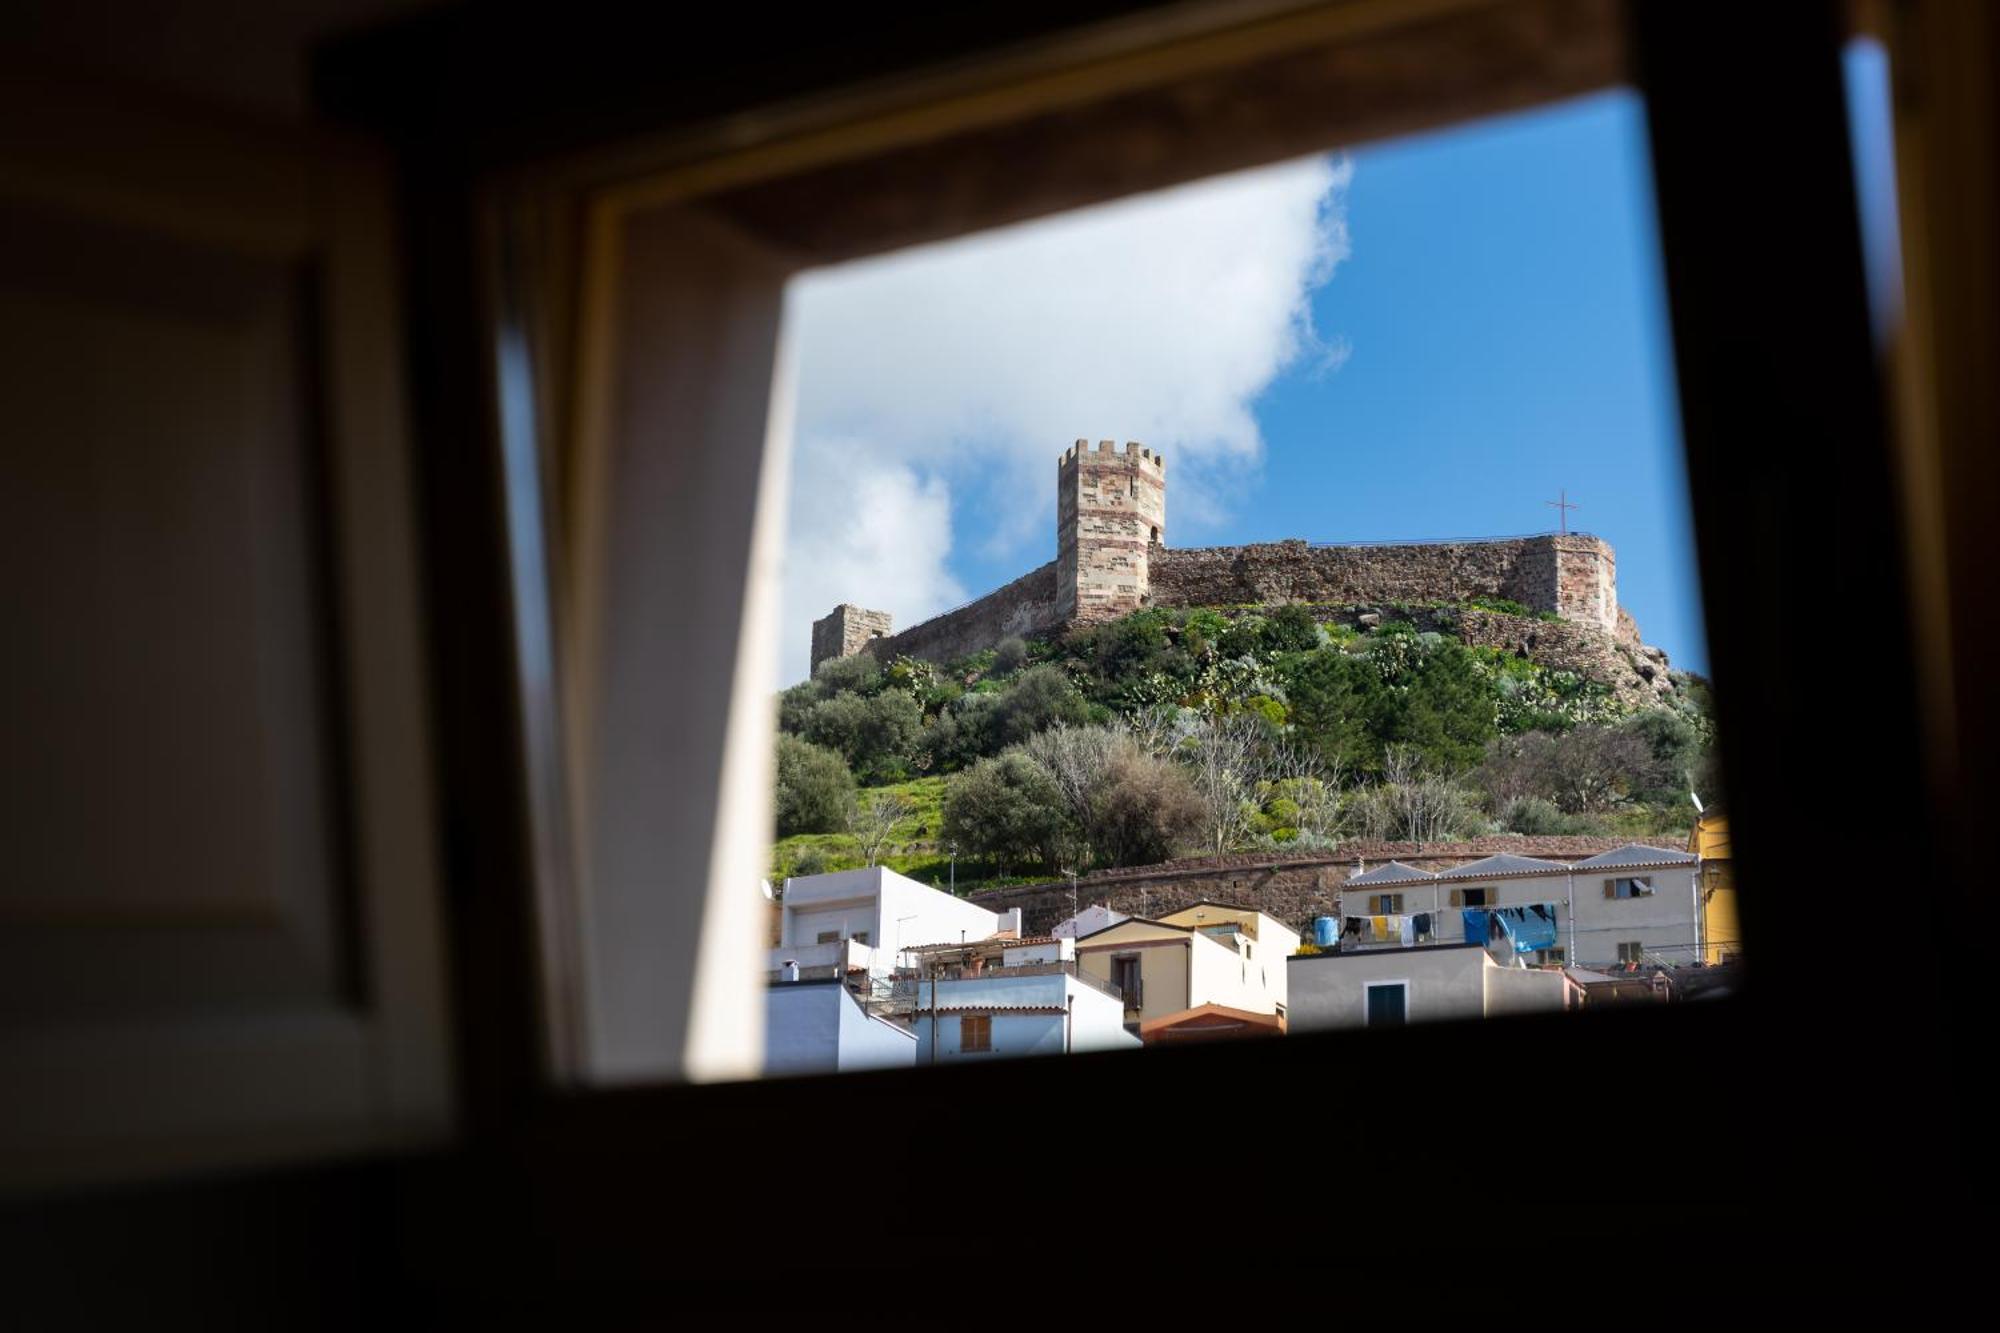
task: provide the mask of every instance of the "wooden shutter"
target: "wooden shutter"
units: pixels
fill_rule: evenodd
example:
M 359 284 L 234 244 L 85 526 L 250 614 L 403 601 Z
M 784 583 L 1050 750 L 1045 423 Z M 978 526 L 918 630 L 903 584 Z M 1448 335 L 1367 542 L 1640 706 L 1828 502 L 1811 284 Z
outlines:
M 420 574 L 406 443 L 392 164 L 355 145 L 131 98 L 72 95 L 70 82 L 2 81 L 0 163 L 0 403 L 6 403 L 8 472 L 0 488 L 0 605 L 7 607 L 9 687 L 0 696 L 9 820 L 0 892 L 0 975 L 8 978 L 8 1028 L 0 1042 L 0 1178 L 47 1185 L 101 1171 L 228 1167 L 446 1137 L 451 1086 L 438 932 Z
M 1450 905 L 1454 907 L 1463 907 L 1464 890 L 1459 889 L 1454 889 L 1450 891 Z
M 1617 897 L 1616 886 L 1617 882 L 1616 879 L 1608 878 L 1604 881 L 1604 897 L 1607 899 L 1614 899 Z

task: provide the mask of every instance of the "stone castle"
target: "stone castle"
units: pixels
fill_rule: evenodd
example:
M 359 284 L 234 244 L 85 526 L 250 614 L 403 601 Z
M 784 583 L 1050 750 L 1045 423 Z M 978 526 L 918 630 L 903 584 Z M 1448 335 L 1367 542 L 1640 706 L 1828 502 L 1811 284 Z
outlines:
M 1008 637 L 1053 639 L 1073 628 L 1107 622 L 1148 606 L 1237 608 L 1298 603 L 1312 606 L 1327 619 L 1370 625 L 1382 619 L 1409 619 L 1428 629 L 1450 630 L 1468 643 L 1501 648 L 1599 680 L 1633 701 L 1673 689 L 1663 651 L 1642 645 L 1636 624 L 1617 604 L 1614 550 L 1598 536 L 1574 533 L 1434 543 L 1312 544 L 1298 540 L 1209 548 L 1171 548 L 1165 544 L 1166 500 L 1165 458 L 1140 444 L 1078 440 L 1058 459 L 1057 559 L 974 601 L 897 633 L 887 613 L 844 604 L 813 624 L 811 664 L 866 651 L 886 661 L 899 654 L 944 663 L 991 647 Z M 1476 599 L 1503 599 L 1554 617 L 1510 615 L 1466 606 Z

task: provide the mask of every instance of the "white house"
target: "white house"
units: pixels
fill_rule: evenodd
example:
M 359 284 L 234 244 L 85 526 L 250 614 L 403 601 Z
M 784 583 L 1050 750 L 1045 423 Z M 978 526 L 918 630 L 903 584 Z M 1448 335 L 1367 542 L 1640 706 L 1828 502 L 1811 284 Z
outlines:
M 1697 885 L 1698 857 L 1684 851 L 1631 844 L 1571 864 L 1508 854 L 1492 856 L 1436 874 L 1393 862 L 1344 883 L 1341 897 L 1342 953 L 1485 942 L 1494 909 L 1501 909 L 1505 931 L 1519 933 L 1522 962 L 1598 966 L 1642 959 L 1682 961 L 1700 957 L 1702 919 Z
M 1293 1033 L 1327 1029 L 1473 1019 L 1520 1013 L 1559 1012 L 1580 1005 L 1577 988 L 1559 968 L 1500 967 L 1485 946 L 1461 942 L 1433 946 L 1296 955 L 1289 959 L 1290 1029 Z
M 1019 909 L 999 915 L 880 866 L 788 879 L 781 904 L 780 943 L 771 951 L 769 966 L 774 975 L 788 964 L 797 964 L 803 977 L 814 978 L 864 972 L 881 979 L 893 972 L 899 951 L 912 946 L 980 940 L 1008 931 L 1020 933 Z
M 1076 968 L 1074 941 L 1051 937 L 1028 940 L 995 939 L 961 946 L 943 945 L 906 950 L 905 986 L 912 992 L 910 1016 L 919 1064 L 1140 1047 L 1139 1037 L 1126 1031 L 1124 1004 L 1114 989 Z
M 1123 999 L 1127 1023 L 1133 1027 L 1213 1003 L 1248 1013 L 1285 1015 L 1287 999 L 1286 958 L 1298 948 L 1300 936 L 1279 920 L 1254 909 L 1203 900 L 1157 919 L 1129 918 L 1091 932 L 1076 941 L 1079 962 L 1087 972 L 1116 989 Z
M 1128 914 L 1121 913 L 1102 904 L 1094 904 L 1050 928 L 1049 933 L 1052 937 L 1074 939 L 1082 937 L 1129 919 Z
M 845 1072 L 862 1069 L 908 1067 L 915 1063 L 917 1042 L 912 1031 L 871 1013 L 838 979 L 830 977 L 822 980 L 780 980 L 769 985 L 766 997 L 766 1050 L 764 1071 L 768 1075 Z

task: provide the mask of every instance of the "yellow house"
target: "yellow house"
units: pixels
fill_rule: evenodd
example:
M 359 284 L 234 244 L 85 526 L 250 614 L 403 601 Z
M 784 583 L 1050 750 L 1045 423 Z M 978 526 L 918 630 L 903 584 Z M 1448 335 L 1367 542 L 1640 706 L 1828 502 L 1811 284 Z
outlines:
M 1124 999 L 1128 1027 L 1207 1005 L 1220 1005 L 1250 1013 L 1286 1015 L 1287 960 L 1301 938 L 1280 921 L 1254 909 L 1203 901 L 1157 919 L 1130 918 L 1082 937 L 1076 943 L 1077 966 L 1094 977 L 1118 987 Z
M 1704 961 L 1717 964 L 1734 958 L 1740 950 L 1740 935 L 1729 830 L 1726 815 L 1720 805 L 1711 805 L 1701 813 L 1690 835 L 1688 850 L 1701 858 L 1698 872 Z

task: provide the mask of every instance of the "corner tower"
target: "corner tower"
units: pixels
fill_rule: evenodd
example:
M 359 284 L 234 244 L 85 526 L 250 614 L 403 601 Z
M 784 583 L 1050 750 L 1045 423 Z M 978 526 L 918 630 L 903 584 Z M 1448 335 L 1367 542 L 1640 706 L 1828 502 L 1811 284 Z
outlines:
M 1165 541 L 1164 457 L 1131 441 L 1120 452 L 1113 441 L 1100 441 L 1093 450 L 1087 440 L 1078 440 L 1058 461 L 1058 505 L 1057 613 L 1065 623 L 1096 623 L 1117 618 L 1145 605 L 1149 592 L 1149 555 Z
M 862 608 L 851 604 L 838 605 L 828 616 L 813 622 L 811 639 L 810 668 L 815 673 L 823 661 L 852 656 L 864 650 L 871 641 L 887 637 L 893 631 L 890 613 Z

